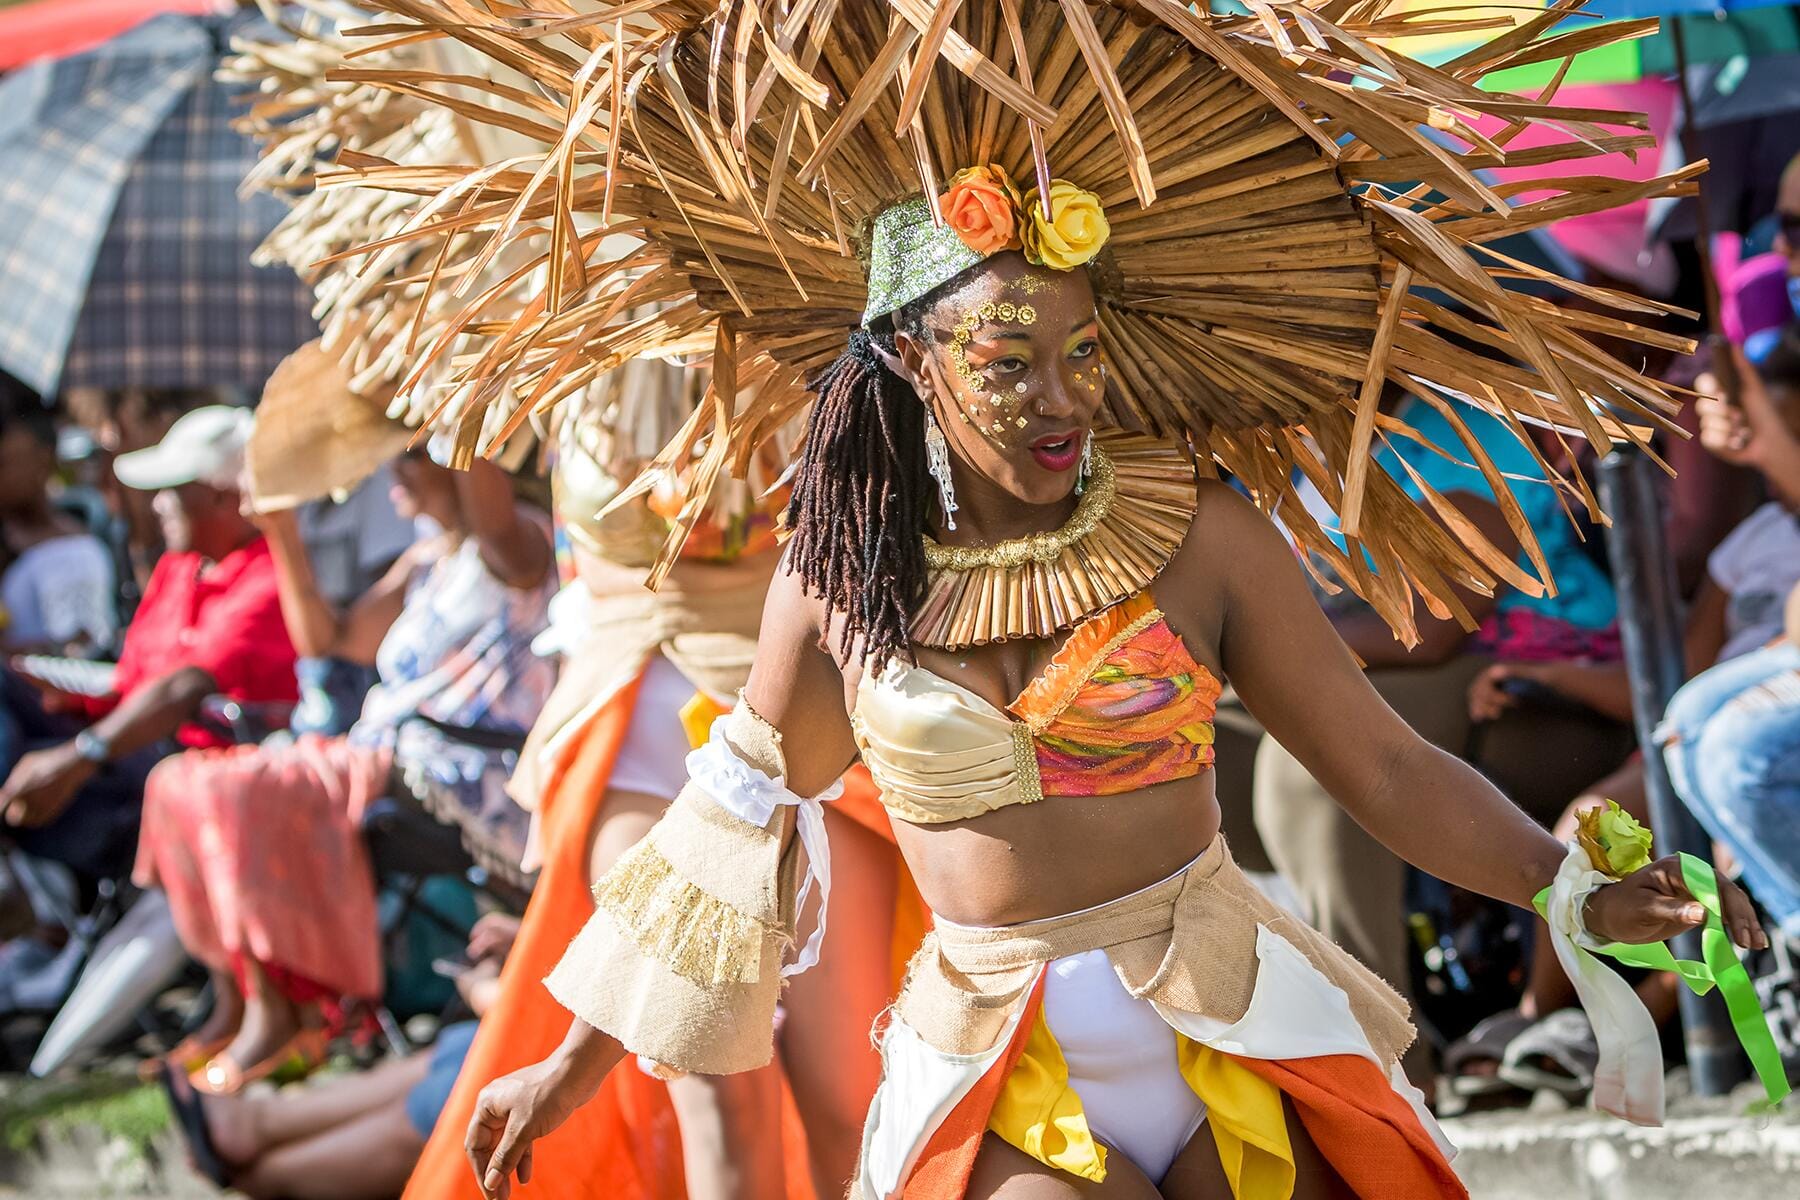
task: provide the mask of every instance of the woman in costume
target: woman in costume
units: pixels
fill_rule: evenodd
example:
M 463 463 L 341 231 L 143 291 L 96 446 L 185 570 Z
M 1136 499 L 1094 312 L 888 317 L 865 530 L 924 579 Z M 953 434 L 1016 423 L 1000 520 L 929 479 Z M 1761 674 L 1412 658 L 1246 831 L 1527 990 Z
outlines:
M 703 773 L 660 829 L 599 885 L 600 910 L 548 982 L 578 1019 L 554 1055 L 486 1091 L 471 1136 L 491 1191 L 531 1138 L 584 1098 L 624 1050 L 712 1072 L 755 1061 L 774 992 L 787 892 L 758 908 L 751 881 L 781 879 L 784 821 L 744 821 L 746 799 L 810 807 L 859 752 L 875 778 L 936 924 L 882 1040 L 890 1074 L 869 1117 L 859 1196 L 893 1195 L 937 1142 L 977 1115 L 986 1132 L 964 1174 L 969 1196 L 988 1195 L 1010 1177 L 1063 1171 L 1120 1189 L 1198 1196 L 1461 1195 L 1429 1117 L 1395 1065 L 1413 1035 L 1403 1003 L 1382 982 L 1246 884 L 1221 840 L 1209 775 L 1212 712 L 1223 678 L 1385 843 L 1426 871 L 1523 906 L 1558 875 L 1566 852 L 1465 764 L 1428 746 L 1383 705 L 1323 617 L 1279 533 L 1228 486 L 1196 481 L 1178 449 L 1130 435 L 1094 435 L 1101 373 L 1092 289 L 1085 270 L 1058 271 L 1007 248 L 941 281 L 926 273 L 870 312 L 895 324 L 893 348 L 863 333 L 824 380 L 791 511 L 795 532 L 786 570 L 775 578 L 744 703 L 705 750 Z M 1698 923 L 1668 861 L 1588 899 L 1587 927 L 1606 941 L 1659 941 Z M 1077 598 L 1067 625 L 1052 615 L 1041 637 L 997 639 L 979 596 Z M 729 877 L 744 895 L 677 898 L 714 848 L 706 823 L 733 822 L 715 852 L 762 857 L 767 869 Z M 957 237 L 921 203 L 901 207 L 880 237 L 895 246 Z M 747 944 L 713 931 L 702 946 L 670 926 L 679 920 L 757 923 Z M 1105 531 L 1128 528 L 1167 555 L 1134 571 Z M 1732 917 L 1742 945 L 1761 941 L 1747 906 L 1733 894 Z M 1069 564 L 1091 554 L 1119 577 L 1110 585 Z M 942 491 L 927 470 L 933 444 L 948 450 Z M 878 544 L 873 569 L 844 550 Z
M 552 1054 L 484 1089 L 467 1138 L 485 1192 L 503 1197 L 538 1168 L 534 1149 L 630 1054 L 675 1073 L 749 1070 L 767 1061 L 782 980 L 816 956 L 796 898 L 834 876 L 821 816 L 846 765 L 861 755 L 936 923 L 880 1036 L 885 1071 L 864 1131 L 855 1196 L 1066 1194 L 1073 1178 L 1123 1196 L 1463 1196 L 1431 1119 L 1395 1065 L 1413 1035 L 1404 1005 L 1383 983 L 1246 884 L 1222 841 L 1210 774 L 1213 706 L 1224 680 L 1352 813 L 1406 860 L 1460 885 L 1525 905 L 1547 887 L 1551 925 L 1575 962 L 1591 939 L 1657 941 L 1704 918 L 1671 859 L 1612 883 L 1529 821 L 1465 764 L 1430 748 L 1385 709 L 1320 613 L 1270 511 L 1410 637 L 1415 595 L 1439 614 L 1462 612 L 1457 589 L 1548 586 L 1528 528 L 1507 512 L 1532 570 L 1499 554 L 1427 492 L 1434 522 L 1368 463 L 1373 439 L 1409 435 L 1376 405 L 1387 377 L 1445 413 L 1464 402 L 1592 439 L 1642 442 L 1672 402 L 1543 302 L 1500 283 L 1527 268 L 1478 249 L 1510 229 L 1618 204 L 1626 188 L 1562 177 L 1523 216 L 1481 175 L 1520 127 L 1541 121 L 1573 135 L 1534 155 L 1543 162 L 1622 145 L 1587 112 L 1477 90 L 1485 71 L 1549 60 L 1591 43 L 1535 40 L 1570 13 L 1562 7 L 1432 70 L 1371 40 L 1425 30 L 1377 3 L 1262 6 L 1246 17 L 1198 15 L 1173 1 L 770 6 L 671 0 L 640 6 L 641 25 L 556 22 L 580 53 L 461 16 L 436 28 L 528 72 L 574 115 L 568 142 L 603 148 L 479 182 L 508 214 L 541 204 L 546 232 L 575 227 L 578 209 L 641 232 L 655 253 L 575 279 L 546 237 L 560 320 L 512 324 L 473 373 L 549 389 L 568 365 L 713 339 L 714 395 L 644 478 L 693 462 L 695 494 L 816 396 L 786 518 L 792 537 L 769 597 L 745 697 L 689 761 L 690 781 L 656 826 L 597 886 L 597 910 L 547 982 L 576 1019 Z M 1631 1045 L 1602 1101 L 1649 1120 L 1661 1111 L 1654 1043 Z M 1341 517 L 1349 551 L 1338 550 L 1292 498 L 1303 471 Z M 1726 920 L 1740 945 L 1762 940 L 1741 895 L 1725 890 Z M 632 290 L 670 300 L 656 326 L 619 318 Z M 1643 335 L 1622 317 L 1590 327 Z M 1469 456 L 1509 495 L 1477 445 Z M 1251 498 L 1211 478 L 1225 467 Z
M 592 884 L 645 835 L 686 782 L 684 759 L 743 687 L 754 649 L 757 622 L 775 565 L 773 505 L 732 480 L 722 487 L 658 593 L 644 590 L 643 577 L 667 531 L 666 505 L 647 498 L 599 520 L 596 515 L 633 471 L 628 443 L 649 444 L 671 411 L 678 421 L 691 411 L 703 375 L 661 363 L 631 363 L 573 406 L 558 439 L 554 495 L 576 577 L 553 607 L 564 672 L 529 741 L 510 789 L 536 816 L 533 865 L 542 870 L 496 996 L 406 1192 L 419 1200 L 480 1196 L 464 1155 L 463 1138 L 480 1090 L 497 1077 L 551 1053 L 566 1029 L 566 1015 L 541 982 L 593 911 Z M 896 989 L 892 945 L 911 953 L 924 929 L 919 915 L 896 908 L 902 874 L 888 823 L 864 774 L 848 784 L 853 802 L 833 811 L 831 836 L 845 874 L 834 919 L 848 950 L 785 997 L 781 1064 L 745 1074 L 666 1081 L 636 1067 L 615 1073 L 604 1094 L 538 1151 L 546 1168 L 521 1195 L 548 1200 L 604 1195 L 610 1200 L 840 1195 L 855 1167 L 860 1122 L 879 1077 L 866 1029 Z

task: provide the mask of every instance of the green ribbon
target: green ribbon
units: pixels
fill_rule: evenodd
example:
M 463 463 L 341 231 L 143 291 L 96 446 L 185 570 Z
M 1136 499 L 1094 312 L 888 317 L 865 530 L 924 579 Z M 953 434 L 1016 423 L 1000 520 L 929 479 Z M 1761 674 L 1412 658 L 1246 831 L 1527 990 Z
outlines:
M 1747 971 L 1724 928 L 1716 873 L 1710 864 L 1684 852 L 1678 855 L 1686 887 L 1707 913 L 1701 932 L 1703 961 L 1677 959 L 1665 943 L 1638 945 L 1609 944 L 1593 950 L 1630 966 L 1675 973 L 1695 994 L 1704 995 L 1718 987 L 1737 1037 L 1764 1088 L 1770 1103 L 1780 1103 L 1791 1091 L 1776 1043 Z M 1535 897 L 1536 910 L 1547 918 L 1547 904 L 1551 889 L 1547 887 Z

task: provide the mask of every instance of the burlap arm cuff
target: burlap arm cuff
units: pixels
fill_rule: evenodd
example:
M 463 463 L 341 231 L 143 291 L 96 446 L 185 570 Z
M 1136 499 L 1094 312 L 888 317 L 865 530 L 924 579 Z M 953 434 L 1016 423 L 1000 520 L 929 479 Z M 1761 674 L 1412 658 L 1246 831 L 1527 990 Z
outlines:
M 618 1039 L 629 1052 L 681 1071 L 723 1075 L 757 1068 L 770 1062 L 782 956 L 793 937 L 798 840 L 783 854 L 780 833 L 785 814 L 778 809 L 766 827 L 753 825 L 726 811 L 691 782 L 644 840 L 627 852 L 595 887 L 597 910 L 545 982 L 555 999 L 582 1020 Z M 725 736 L 736 756 L 775 780 L 786 776 L 777 731 L 742 703 L 725 719 Z

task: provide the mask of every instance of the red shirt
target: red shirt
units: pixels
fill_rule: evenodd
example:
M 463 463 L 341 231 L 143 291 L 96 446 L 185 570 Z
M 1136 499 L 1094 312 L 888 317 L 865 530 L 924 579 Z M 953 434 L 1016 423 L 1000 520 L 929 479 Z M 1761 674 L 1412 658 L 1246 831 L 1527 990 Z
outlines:
M 266 539 L 260 537 L 210 566 L 198 553 L 165 553 L 157 563 L 135 615 L 126 632 L 115 678 L 115 692 L 120 698 L 183 667 L 199 667 L 212 677 L 218 693 L 246 702 L 296 701 L 295 651 L 279 606 L 274 562 Z M 198 724 L 187 724 L 177 734 L 183 745 L 200 747 L 223 744 L 220 737 Z

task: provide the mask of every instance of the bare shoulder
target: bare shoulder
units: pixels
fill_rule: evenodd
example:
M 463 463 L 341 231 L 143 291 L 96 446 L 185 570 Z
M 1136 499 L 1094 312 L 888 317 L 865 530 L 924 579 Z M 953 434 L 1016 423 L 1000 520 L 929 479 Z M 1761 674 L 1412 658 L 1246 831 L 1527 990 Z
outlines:
M 822 598 L 809 594 L 800 576 L 791 570 L 785 556 L 771 579 L 763 611 L 751 680 L 753 693 L 762 695 L 766 701 L 784 707 L 797 702 L 796 693 L 817 688 L 822 682 L 838 680 L 839 666 L 827 649 L 828 609 Z M 834 685 L 827 692 L 835 698 L 840 688 Z
M 785 558 L 770 583 L 746 695 L 753 709 L 786 735 L 794 735 L 785 742 L 791 785 L 806 796 L 820 791 L 845 770 L 856 753 L 846 708 L 844 680 L 838 663 L 827 648 L 828 608 L 820 597 L 808 594 L 799 575 L 791 571 Z
M 827 608 L 822 598 L 808 592 L 799 574 L 791 568 L 788 555 L 784 553 L 770 581 L 762 621 L 762 635 L 765 639 L 772 633 L 801 638 L 814 643 L 821 641 L 826 626 Z
M 1289 546 L 1271 519 L 1229 484 L 1205 478 L 1198 484 L 1196 508 L 1187 536 L 1166 570 L 1164 577 L 1193 595 L 1226 594 L 1234 581 L 1266 567 L 1276 559 L 1291 558 Z

